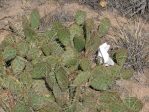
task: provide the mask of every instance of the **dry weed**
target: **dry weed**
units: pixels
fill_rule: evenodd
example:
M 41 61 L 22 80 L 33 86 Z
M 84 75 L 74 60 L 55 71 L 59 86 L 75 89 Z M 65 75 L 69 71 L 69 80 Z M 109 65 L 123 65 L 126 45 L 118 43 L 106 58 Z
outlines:
M 127 49 L 128 51 L 128 56 L 127 61 L 125 65 L 127 67 L 131 67 L 135 70 L 139 72 L 143 72 L 143 68 L 148 67 L 149 67 L 149 38 L 149 34 L 143 30 L 143 25 L 146 23 L 144 23 L 140 20 L 138 21 L 132 22 L 132 21 L 122 26 L 123 25 L 119 25 L 119 27 L 115 29 L 116 34 L 116 38 L 119 38 L 114 40 L 117 46 L 119 47 L 123 47 Z

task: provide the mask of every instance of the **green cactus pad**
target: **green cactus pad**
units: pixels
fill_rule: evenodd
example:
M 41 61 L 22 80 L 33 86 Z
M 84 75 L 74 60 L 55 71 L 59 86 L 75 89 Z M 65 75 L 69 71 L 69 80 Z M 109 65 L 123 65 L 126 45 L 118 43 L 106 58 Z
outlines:
M 84 37 L 75 36 L 73 40 L 74 46 L 77 51 L 80 52 L 85 48 L 85 41 Z
M 53 102 L 53 98 L 52 100 L 49 96 L 41 96 L 34 93 L 31 95 L 31 100 L 30 98 L 31 102 L 32 108 L 37 111 L 47 106 L 48 105 L 49 107 L 51 103 L 55 103 Z
M 33 68 L 33 64 L 30 62 L 26 62 L 26 64 L 25 71 L 30 72 L 31 72 Z
M 67 45 L 70 43 L 70 33 L 68 29 L 59 22 L 55 22 L 54 24 L 53 22 L 53 29 L 56 31 L 58 38 L 62 44 L 66 46 Z
M 25 57 L 26 56 L 29 49 L 29 44 L 27 42 L 23 41 L 17 44 L 17 49 L 16 47 L 17 51 L 17 54 L 22 57 Z
M 88 55 L 92 55 L 95 54 L 98 48 L 101 43 L 101 42 L 100 38 L 99 38 L 97 33 L 91 33 L 91 37 L 89 41 L 86 41 L 86 45 L 85 46 L 86 52 Z
M 64 51 L 64 50 L 61 46 L 60 44 L 55 41 L 47 41 L 46 43 L 46 41 L 42 43 L 41 48 L 42 51 L 45 56 L 54 55 L 61 55 Z
M 32 78 L 42 78 L 49 74 L 51 69 L 51 68 L 47 63 L 41 62 L 43 63 L 39 63 L 35 64 L 33 69 L 31 73 L 32 74 Z
M 28 60 L 32 60 L 38 58 L 42 55 L 42 52 L 39 48 L 35 47 L 31 47 L 28 52 L 27 54 L 27 58 Z
M 33 65 L 37 64 L 38 63 L 42 63 L 43 62 L 43 58 L 45 58 L 45 56 L 42 56 L 38 57 L 32 60 L 31 63 Z
M 87 14 L 83 11 L 80 10 L 76 12 L 75 18 L 75 22 L 79 25 L 83 25 L 85 21 L 86 15 Z
M 57 31 L 54 30 L 56 29 L 49 29 L 51 30 L 47 30 L 45 33 L 46 36 L 51 40 L 55 40 L 57 36 Z
M 71 47 L 67 47 L 66 50 L 62 56 L 62 60 L 65 66 L 69 67 L 74 66 L 78 64 L 78 55 L 76 51 L 72 48 Z
M 46 77 L 46 82 L 48 86 L 52 91 L 53 89 L 55 84 L 57 84 L 57 83 L 56 79 L 55 74 L 54 72 L 50 72 Z
M 98 28 L 99 32 L 99 37 L 101 37 L 105 36 L 108 32 L 109 29 L 111 25 L 110 20 L 108 18 L 104 18 L 100 21 L 99 30 Z
M 28 105 L 26 104 L 24 103 L 26 102 L 17 102 L 17 103 L 13 109 L 12 108 L 12 112 L 32 112 L 32 111 Z
M 3 53 L 3 57 L 6 62 L 11 60 L 15 58 L 16 56 L 16 49 L 14 47 L 8 46 L 6 47 L 5 48 Z
M 73 82 L 73 85 L 76 86 L 80 86 L 82 84 L 87 82 L 91 76 L 91 73 L 88 71 L 84 72 L 80 72 Z
M 22 90 L 22 84 L 18 81 L 19 80 L 14 77 L 9 75 L 10 76 L 5 76 L 2 81 L 2 86 L 1 84 L 2 87 L 7 89 L 11 91 L 13 95 L 14 94 L 19 95 Z
M 85 22 L 85 28 L 86 40 L 87 42 L 90 41 L 92 33 L 95 28 L 95 25 L 93 19 L 87 19 Z
M 13 74 L 17 75 L 21 73 L 24 69 L 26 65 L 26 61 L 27 62 L 24 58 L 17 56 L 12 62 L 11 66 L 12 68 Z
M 3 58 L 2 53 L 0 53 L 0 77 L 5 74 L 5 72 L 4 61 Z
M 89 71 L 91 68 L 91 61 L 86 58 L 82 59 L 80 61 L 80 66 L 83 71 Z
M 62 112 L 62 108 L 55 102 L 50 102 L 48 105 L 43 108 L 37 111 L 40 112 Z
M 31 88 L 33 79 L 32 78 L 31 74 L 28 72 L 24 71 L 24 72 L 20 74 L 18 78 L 20 82 L 24 85 L 29 88 Z
M 0 77 L 1 77 L 5 74 L 5 70 L 3 65 L 0 65 Z
M 78 36 L 82 36 L 84 31 L 83 32 L 83 28 L 80 26 L 76 24 L 72 24 L 69 29 L 70 31 L 70 35 L 72 38 L 76 36 L 74 35 Z
M 56 77 L 59 87 L 60 85 L 61 90 L 64 91 L 68 89 L 68 85 L 69 85 L 67 73 L 64 69 L 65 68 L 59 67 L 61 68 L 57 69 L 55 75 L 56 73 Z
M 64 107 L 65 107 L 65 104 L 66 106 L 69 100 L 68 97 L 69 99 L 69 95 L 67 91 L 61 91 L 61 90 L 57 83 L 55 85 L 54 83 L 53 89 L 53 93 L 56 101 L 59 106 Z
M 23 17 L 22 26 L 23 24 L 23 30 L 26 40 L 26 41 L 31 42 L 35 41 L 36 39 L 35 35 L 36 37 L 36 35 L 35 31 L 30 27 L 30 24 L 27 18 L 28 17 Z
M 62 62 L 61 58 L 57 56 L 51 56 L 53 55 L 49 56 L 43 58 L 43 62 L 44 62 L 48 63 L 51 67 L 52 70 L 54 70 L 56 66 L 57 65 L 58 65 Z
M 32 83 L 32 88 L 34 92 L 38 95 L 43 96 L 49 96 L 53 102 L 54 100 L 54 98 L 51 91 L 50 92 L 47 88 L 44 80 L 33 80 Z M 53 97 L 53 101 L 52 99 Z
M 39 13 L 37 9 L 34 9 L 31 13 L 30 19 L 31 23 L 31 28 L 36 29 L 39 27 L 40 21 L 40 17 Z
M 115 54 L 116 59 L 117 63 L 121 66 L 123 66 L 127 58 L 127 50 L 125 49 L 118 49 Z
M 57 42 L 53 41 L 54 42 L 50 42 L 49 45 L 49 51 L 48 51 L 51 55 L 60 56 L 64 53 L 64 50 Z
M 69 29 L 70 33 L 70 40 L 73 47 L 73 38 L 76 36 L 82 36 L 83 38 L 83 32 L 84 32 L 82 27 L 76 24 L 72 24 Z
M 5 47 L 10 46 L 14 46 L 16 42 L 15 41 L 15 36 L 12 35 L 10 36 L 5 37 L 3 41 L 1 42 L 0 46 L 0 50 L 3 50 Z
M 41 48 L 43 53 L 45 53 L 43 54 L 47 56 L 51 55 L 52 51 L 51 53 L 50 46 L 51 48 L 50 44 L 43 44 Z
M 112 76 L 111 75 L 110 73 L 109 75 L 109 71 L 103 70 L 101 69 L 103 68 L 97 67 L 92 73 L 92 78 L 90 80 L 90 86 L 95 89 L 98 90 L 105 90 L 109 89 L 109 88 L 113 83 L 114 80 Z

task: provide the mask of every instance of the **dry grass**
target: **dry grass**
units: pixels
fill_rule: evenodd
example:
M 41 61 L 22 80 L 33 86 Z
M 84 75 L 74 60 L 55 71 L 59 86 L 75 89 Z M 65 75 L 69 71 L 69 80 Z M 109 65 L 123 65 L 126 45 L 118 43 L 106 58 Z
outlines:
M 109 5 L 111 6 L 109 7 L 113 6 L 112 7 L 117 9 L 119 11 L 124 15 L 130 16 L 131 17 L 135 15 L 136 14 L 144 14 L 145 11 L 148 11 L 148 7 L 149 3 L 148 5 L 148 0 L 107 0 Z
M 131 67 L 138 72 L 143 72 L 143 70 L 145 67 L 149 67 L 149 57 L 148 59 L 149 53 L 149 34 L 143 30 L 143 25 L 146 23 L 144 23 L 140 20 L 133 22 L 131 21 L 124 25 L 120 25 L 120 23 L 119 22 L 119 27 L 115 29 L 116 35 L 117 40 L 114 40 L 117 46 L 119 47 L 123 47 L 127 49 L 128 51 L 128 56 L 127 61 L 125 65 L 125 67 Z

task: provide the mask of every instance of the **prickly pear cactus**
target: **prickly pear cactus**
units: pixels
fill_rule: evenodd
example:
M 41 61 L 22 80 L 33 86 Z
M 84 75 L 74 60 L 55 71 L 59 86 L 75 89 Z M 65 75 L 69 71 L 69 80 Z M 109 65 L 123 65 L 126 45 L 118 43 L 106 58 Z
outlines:
M 36 36 L 35 38 L 36 34 L 35 31 L 32 29 L 29 21 L 27 18 L 28 17 L 23 17 L 23 19 L 22 23 L 24 35 L 27 42 L 32 42 L 36 40 Z
M 37 58 L 41 56 L 42 54 L 42 52 L 38 47 L 34 46 L 32 47 L 30 47 L 27 53 L 27 58 L 28 60 L 32 60 Z
M 38 63 L 34 65 L 33 70 L 31 72 L 33 78 L 42 78 L 46 76 L 46 74 L 47 76 L 49 72 L 50 73 L 51 68 L 47 63 L 43 62 L 42 63 Z
M 84 37 L 80 36 L 75 36 L 73 40 L 74 46 L 77 51 L 80 52 L 85 48 L 85 41 Z
M 22 90 L 22 84 L 18 81 L 19 80 L 12 76 L 5 76 L 2 80 L 2 84 L 1 85 L 2 87 L 7 89 L 11 91 L 13 95 L 14 94 L 18 96 L 21 92 Z
M 32 88 L 37 95 L 43 96 L 47 96 L 48 97 L 53 101 L 55 100 L 53 96 L 51 91 L 48 90 L 48 88 L 46 88 L 46 85 L 44 80 L 33 80 L 32 83 Z
M 39 27 L 40 21 L 40 17 L 39 13 L 37 9 L 34 9 L 31 13 L 30 19 L 31 23 L 31 28 L 36 29 Z
M 107 18 L 103 18 L 100 23 L 99 27 L 98 31 L 99 29 L 99 36 L 101 37 L 105 36 L 108 32 L 109 29 L 111 25 L 110 20 Z
M 110 88 L 110 87 L 114 82 L 114 77 L 112 77 L 112 76 L 109 72 L 109 70 L 107 70 L 101 67 L 99 67 L 95 68 L 95 69 L 92 73 L 92 78 L 90 80 L 90 86 L 95 89 L 98 90 L 106 90 Z
M 116 90 L 112 90 L 116 80 L 122 79 L 129 79 L 133 74 L 133 70 L 124 68 L 123 64 L 124 65 L 127 58 L 127 50 L 123 49 L 119 49 L 113 53 L 112 57 L 115 61 L 115 65 L 113 66 L 106 67 L 96 62 L 96 55 L 98 48 L 101 43 L 101 37 L 106 36 L 110 27 L 110 20 L 107 18 L 102 19 L 99 26 L 95 26 L 94 19 L 86 19 L 86 13 L 83 11 L 78 11 L 75 16 L 75 20 L 73 24 L 65 26 L 66 25 L 58 21 L 52 23 L 50 29 L 44 29 L 46 30 L 40 33 L 38 29 L 40 24 L 40 16 L 38 10 L 34 9 L 31 13 L 29 20 L 27 17 L 23 17 L 22 22 L 24 37 L 14 36 L 10 36 L 4 40 L 0 46 L 0 96 L 1 94 L 1 90 L 8 91 L 11 96 L 12 94 L 12 101 L 14 101 L 13 106 L 8 108 L 8 112 L 10 111 L 15 112 L 87 112 L 85 111 L 94 112 L 104 111 L 117 112 L 137 112 L 142 109 L 142 104 L 136 99 L 127 98 L 123 101 L 116 92 L 108 92 Z M 3 107 L 5 108 L 7 112 L 7 108 Z
M 34 93 L 34 94 L 31 95 L 31 104 L 34 110 L 38 111 L 39 110 L 45 107 L 45 106 L 51 104 L 49 103 L 53 101 L 49 98 L 47 97 L 49 96 L 41 96 Z
M 6 47 L 5 48 L 3 53 L 3 57 L 5 61 L 5 62 L 9 61 L 15 58 L 16 54 L 16 49 L 14 47 L 8 46 Z
M 88 71 L 84 72 L 80 72 L 73 82 L 73 86 L 79 86 L 84 83 L 88 81 L 91 76 L 91 73 Z
M 91 39 L 92 33 L 95 28 L 95 24 L 93 19 L 87 19 L 85 22 L 85 27 L 86 33 L 85 31 L 86 36 L 86 40 L 87 42 Z
M 65 66 L 69 67 L 73 66 L 78 65 L 78 54 L 75 49 L 74 49 L 71 47 L 67 47 L 66 50 L 62 56 L 62 62 L 63 62 Z
M 69 29 L 70 33 L 70 39 L 72 47 L 74 44 L 73 45 L 73 40 L 75 36 L 81 37 L 82 36 L 83 38 L 83 28 L 80 26 L 76 24 L 72 24 Z
M 22 41 L 24 42 L 21 42 L 17 44 L 17 49 L 16 47 L 17 51 L 17 54 L 22 57 L 25 57 L 28 52 L 29 48 L 29 44 L 25 41 Z
M 85 58 L 83 59 L 81 59 L 80 62 L 80 66 L 83 71 L 90 71 L 91 69 L 91 61 L 89 59 Z
M 30 106 L 26 106 L 28 105 L 24 103 L 26 102 L 18 102 L 13 109 L 12 112 L 32 112 L 32 110 L 28 107 Z
M 55 22 L 53 25 L 53 28 L 57 34 L 59 40 L 62 44 L 66 46 L 67 45 L 70 43 L 70 33 L 68 29 L 69 28 L 67 28 L 62 25 L 63 24 L 59 22 Z
M 5 73 L 4 62 L 5 64 L 2 53 L 0 53 L 0 77 L 5 74 Z
M 85 21 L 86 15 L 87 14 L 83 11 L 79 10 L 80 11 L 77 11 L 75 16 L 75 20 L 78 25 L 83 25 Z
M 4 37 L 6 38 L 1 42 L 0 46 L 0 50 L 5 50 L 3 49 L 9 45 L 10 46 L 14 46 L 15 44 L 15 36 L 13 35 L 9 35 L 8 37 Z
M 117 63 L 121 66 L 123 66 L 127 58 L 127 50 L 125 49 L 120 49 L 118 50 L 117 50 L 115 55 Z
M 32 86 L 33 81 L 32 77 L 30 73 L 26 71 L 24 71 L 24 72 L 20 74 L 18 78 L 21 83 L 26 87 L 31 88 Z
M 57 84 L 55 73 L 53 71 L 49 73 L 46 77 L 46 82 L 48 86 L 52 91 L 53 89 L 55 84 Z
M 24 58 L 17 56 L 12 62 L 11 68 L 12 67 L 13 74 L 17 75 L 21 73 L 24 69 L 26 65 L 26 61 L 27 62 Z
M 67 73 L 64 68 L 60 67 L 61 68 L 56 69 L 55 75 L 56 73 L 56 79 L 61 90 L 64 91 L 68 89 L 68 85 L 69 85 Z

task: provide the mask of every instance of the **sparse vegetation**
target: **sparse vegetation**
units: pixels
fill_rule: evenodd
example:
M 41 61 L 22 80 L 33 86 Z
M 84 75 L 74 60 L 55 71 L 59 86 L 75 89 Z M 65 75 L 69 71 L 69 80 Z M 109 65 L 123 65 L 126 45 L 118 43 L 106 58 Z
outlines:
M 128 55 L 127 60 L 125 64 L 125 67 L 130 67 L 130 66 L 135 70 L 138 72 L 143 72 L 143 69 L 149 66 L 149 60 L 147 58 L 149 53 L 148 50 L 149 49 L 148 46 L 148 35 L 147 33 L 143 31 L 142 26 L 146 23 L 142 23 L 140 20 L 137 24 L 137 22 L 132 23 L 132 22 L 127 24 L 123 26 L 120 25 L 120 27 L 114 31 L 118 32 L 116 33 L 118 38 L 116 41 L 116 43 L 119 47 L 128 49 Z M 134 24 L 132 25 L 131 26 L 130 28 L 130 23 L 131 24 Z

